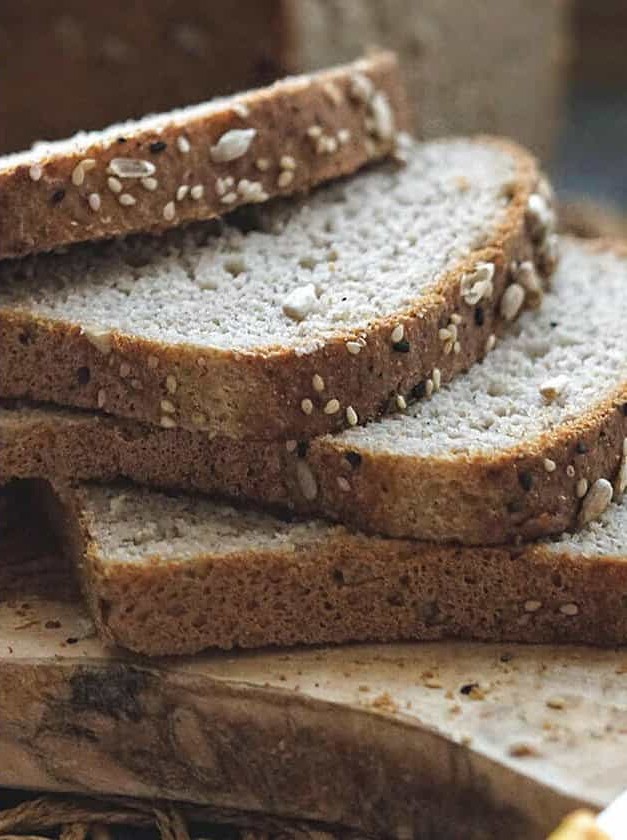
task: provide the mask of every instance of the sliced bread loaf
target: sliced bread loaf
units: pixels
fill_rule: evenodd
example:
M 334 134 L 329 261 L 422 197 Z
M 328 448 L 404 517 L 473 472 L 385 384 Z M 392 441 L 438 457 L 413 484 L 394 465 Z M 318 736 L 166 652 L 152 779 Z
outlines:
M 627 642 L 627 547 L 625 541 L 627 504 L 615 505 L 582 534 L 522 549 L 457 548 L 364 536 L 319 521 L 288 522 L 253 512 L 236 510 L 201 498 L 169 496 L 133 487 L 85 485 L 62 493 L 63 504 L 51 503 L 51 514 L 81 572 L 83 586 L 100 633 L 108 641 L 150 655 L 193 653 L 206 647 L 258 646 L 458 637 L 497 641 L 621 643 Z
M 627 253 L 619 248 L 567 239 L 553 289 L 539 312 L 524 314 L 514 330 L 468 375 L 439 390 L 435 376 L 422 381 L 419 391 L 432 396 L 376 424 L 308 442 L 267 443 L 253 446 L 237 440 L 213 439 L 180 429 L 166 430 L 91 414 L 6 404 L 0 411 L 0 475 L 113 479 L 123 475 L 141 483 L 227 494 L 335 518 L 369 531 L 434 540 L 481 544 L 533 538 L 572 529 L 599 513 L 610 499 L 610 481 L 619 495 L 627 484 L 627 358 L 622 330 L 627 312 Z
M 370 161 L 388 155 L 394 147 L 396 132 L 408 126 L 408 110 L 397 60 L 392 53 L 378 53 L 352 64 L 308 76 L 292 77 L 265 88 L 110 127 L 102 131 L 78 134 L 67 140 L 37 144 L 33 149 L 0 158 L 0 257 L 18 256 L 71 243 L 110 237 L 135 231 L 164 230 L 184 222 L 220 216 L 238 204 L 264 202 L 270 197 L 305 191 L 326 180 L 351 173 Z
M 505 286 L 517 278 L 510 268 L 524 262 L 525 282 L 538 285 L 533 263 L 546 275 L 553 267 L 553 217 L 548 192 L 530 155 L 503 141 L 457 139 L 422 145 L 407 141 L 404 168 L 390 163 L 319 190 L 308 198 L 258 208 L 255 217 L 232 219 L 218 233 L 206 224 L 156 238 L 141 238 L 77 247 L 68 255 L 48 255 L 0 265 L 0 394 L 103 410 L 170 428 L 180 427 L 238 438 L 266 439 L 307 438 L 363 422 L 382 413 L 437 370 L 443 383 L 482 356 L 500 322 L 513 319 L 521 307 L 525 292 L 519 283 L 503 297 Z

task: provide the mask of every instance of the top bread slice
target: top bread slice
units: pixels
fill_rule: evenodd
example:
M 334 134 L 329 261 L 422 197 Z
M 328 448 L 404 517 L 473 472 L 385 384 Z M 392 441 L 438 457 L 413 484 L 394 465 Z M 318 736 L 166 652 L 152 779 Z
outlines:
M 36 144 L 31 150 L 0 157 L 0 258 L 50 250 L 72 243 L 95 240 L 134 232 L 159 231 L 190 221 L 220 216 L 235 206 L 308 190 L 319 183 L 353 172 L 370 161 L 386 156 L 393 149 L 397 131 L 409 126 L 408 108 L 396 56 L 382 52 L 348 65 L 310 75 L 290 78 L 265 88 L 113 126 L 97 132 L 80 133 L 67 140 Z
M 510 266 L 524 265 L 525 283 L 552 270 L 554 217 L 549 196 L 532 157 L 512 143 L 482 138 L 404 144 L 405 166 L 388 163 L 322 188 L 306 198 L 270 204 L 213 227 L 209 223 L 162 236 L 79 246 L 66 255 L 46 255 L 0 266 L 0 394 L 90 408 L 171 428 L 180 427 L 238 439 L 305 439 L 367 421 L 419 393 L 413 386 L 430 378 L 445 382 L 483 356 L 491 334 L 518 314 L 524 300 L 515 294 L 502 301 L 505 286 L 515 280 Z M 539 283 L 529 290 L 528 301 L 535 302 Z
M 627 591 L 627 503 L 612 506 L 580 534 L 520 548 L 464 548 L 369 536 L 319 521 L 287 521 L 259 512 L 237 509 L 199 497 L 167 495 L 131 486 L 87 484 L 61 488 L 59 498 L 48 498 L 48 512 L 80 574 L 83 590 L 100 634 L 106 640 L 148 655 L 187 654 L 209 647 L 245 647 L 458 637 L 494 641 L 623 643 L 627 642 L 627 614 L 623 606 Z
M 228 495 L 337 519 L 367 531 L 439 541 L 485 544 L 529 539 L 573 529 L 601 514 L 611 495 L 621 496 L 627 484 L 627 357 L 622 336 L 627 304 L 627 253 L 623 247 L 565 239 L 561 264 L 539 313 L 525 313 L 513 330 L 469 373 L 401 413 L 365 427 L 313 440 L 257 445 L 225 438 L 214 438 L 180 429 L 166 430 L 94 414 L 6 404 L 0 411 L 0 476 L 114 480 L 121 476 L 152 485 Z

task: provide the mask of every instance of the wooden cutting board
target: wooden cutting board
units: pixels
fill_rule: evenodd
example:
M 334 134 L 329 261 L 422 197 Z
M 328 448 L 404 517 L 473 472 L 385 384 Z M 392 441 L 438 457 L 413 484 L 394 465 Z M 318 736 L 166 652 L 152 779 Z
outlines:
M 463 644 L 358 645 L 338 648 L 205 655 L 188 659 L 150 661 L 103 648 L 94 635 L 68 571 L 35 520 L 29 541 L 9 529 L 0 541 L 0 785 L 47 790 L 177 799 L 344 826 L 404 838 L 543 838 L 576 805 L 603 806 L 627 784 L 627 652 L 586 649 Z

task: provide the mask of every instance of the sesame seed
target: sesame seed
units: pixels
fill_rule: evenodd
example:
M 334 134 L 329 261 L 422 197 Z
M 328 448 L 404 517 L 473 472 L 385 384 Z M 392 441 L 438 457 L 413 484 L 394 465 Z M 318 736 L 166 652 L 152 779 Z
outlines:
M 29 167 L 29 176 L 32 181 L 37 182 L 42 178 L 43 174 L 43 170 L 41 166 L 36 164 Z
M 320 392 L 324 391 L 325 385 L 324 379 L 318 374 L 314 374 L 312 380 L 312 384 L 315 391 Z
M 463 319 L 462 318 L 458 313 L 453 313 L 450 318 L 450 320 L 452 324 L 457 326 L 461 324 Z
M 185 136 L 181 135 L 177 137 L 176 144 L 179 151 L 183 154 L 188 154 L 191 149 L 191 145 L 188 139 Z
M 158 187 L 158 182 L 156 178 L 152 177 L 148 177 L 146 178 L 142 178 L 140 182 L 143 187 L 148 191 L 155 191 Z
M 153 370 L 157 368 L 159 364 L 159 360 L 156 356 L 152 355 L 149 355 L 147 359 L 147 363 L 149 368 Z
M 542 602 L 535 600 L 527 600 L 524 604 L 524 610 L 531 613 L 536 612 L 542 608 Z
M 311 469 L 305 460 L 299 459 L 296 464 L 296 475 L 301 492 L 306 500 L 314 500 L 318 492 L 316 480 Z
M 525 298 L 525 290 L 522 285 L 513 282 L 505 291 L 502 297 L 500 305 L 500 313 L 504 320 L 509 322 L 515 319 L 523 305 Z
M 71 180 L 74 186 L 80 186 L 83 184 L 85 177 L 85 173 L 81 162 L 72 170 Z
M 102 408 L 104 405 L 106 401 L 106 393 L 103 388 L 98 391 L 97 398 L 97 404 L 98 408 Z
M 141 179 L 147 177 L 153 176 L 156 171 L 156 167 L 152 162 L 141 159 L 131 158 L 113 158 L 110 162 L 107 169 L 108 173 L 119 178 Z
M 324 407 L 324 414 L 331 415 L 337 413 L 340 409 L 340 402 L 336 399 L 330 399 Z
M 178 387 L 178 383 L 176 378 L 171 374 L 166 377 L 166 387 L 167 391 L 171 394 L 175 394 Z
M 167 143 L 161 140 L 151 142 L 149 145 L 149 149 L 151 153 L 156 154 L 160 153 L 167 148 Z
M 596 480 L 587 493 L 583 500 L 579 517 L 579 525 L 584 526 L 597 519 L 605 512 L 613 498 L 613 486 L 607 479 L 601 478 Z
M 374 85 L 370 78 L 361 72 L 357 72 L 352 75 L 350 83 L 350 96 L 357 101 L 365 103 L 371 99 L 374 93 Z
M 107 184 L 110 190 L 115 194 L 121 193 L 123 188 L 122 184 L 118 178 L 111 176 L 107 178 Z
M 180 185 L 176 192 L 176 200 L 180 202 L 186 197 L 190 189 L 188 185 Z
M 176 411 L 176 406 L 169 400 L 165 399 L 160 402 L 161 410 L 165 413 L 174 414 Z
M 426 381 L 425 386 L 425 392 L 427 397 L 429 397 L 433 394 L 434 388 L 434 384 L 432 380 L 433 379 L 428 378 Z
M 119 369 L 119 374 L 121 378 L 125 378 L 129 376 L 131 372 L 131 365 L 126 362 L 122 362 Z
M 551 459 L 545 458 L 543 464 L 544 464 L 544 468 L 547 473 L 551 473 L 555 471 L 557 466 L 555 461 Z
M 312 399 L 306 398 L 301 401 L 301 409 L 305 415 L 311 415 L 313 411 L 313 404 Z
M 204 195 L 204 186 L 200 184 L 193 186 L 190 191 L 191 198 L 196 201 L 202 199 Z
M 327 137 L 326 148 L 327 153 L 332 154 L 336 152 L 338 148 L 337 140 L 333 137 Z
M 349 142 L 351 138 L 351 132 L 347 129 L 342 129 L 338 131 L 337 138 L 339 145 L 345 145 Z
M 358 416 L 356 412 L 352 406 L 348 406 L 346 409 L 346 419 L 349 425 L 353 426 L 357 425 L 358 421 Z
M 353 355 L 359 354 L 361 350 L 361 346 L 358 342 L 354 341 L 346 341 L 346 348 L 349 353 Z
M 223 163 L 230 162 L 239 158 L 246 154 L 249 149 L 252 142 L 257 133 L 255 129 L 233 129 L 226 132 L 221 136 L 216 144 L 210 148 L 210 154 L 213 161 L 217 163 Z
M 322 136 L 323 131 L 321 125 L 312 125 L 307 129 L 306 133 L 309 138 L 317 140 Z
M 88 198 L 88 204 L 92 211 L 97 212 L 101 209 L 101 199 L 99 193 L 91 193 Z
M 118 198 L 120 205 L 125 206 L 132 206 L 136 204 L 136 200 L 133 196 L 128 193 L 122 193 Z
M 163 216 L 166 221 L 171 221 L 174 219 L 176 211 L 174 202 L 170 201 L 164 206 L 163 211 Z
M 270 161 L 266 158 L 258 158 L 256 161 L 256 167 L 259 171 L 264 172 L 268 171 L 270 167 Z
M 277 184 L 279 188 L 285 188 L 289 186 L 292 182 L 294 178 L 294 173 L 290 170 L 283 170 L 279 175 L 277 179 Z
M 568 603 L 560 606 L 559 611 L 563 614 L 567 616 L 576 616 L 579 612 L 579 608 L 577 604 L 573 603 Z
M 496 344 L 496 337 L 493 333 L 487 339 L 485 348 L 486 352 L 491 352 L 494 348 Z
M 231 204 L 237 201 L 237 193 L 232 191 L 225 194 L 221 199 L 221 203 L 227 204 Z
M 296 451 L 298 445 L 296 440 L 287 440 L 285 444 L 286 451 L 289 453 L 292 453 Z
M 440 328 L 438 332 L 438 337 L 440 341 L 448 342 L 452 340 L 452 334 L 449 328 Z
M 432 376 L 434 387 L 436 391 L 440 389 L 441 383 L 441 370 L 437 367 L 433 369 Z
M 458 355 L 461 351 L 461 345 L 459 341 L 455 341 L 453 344 L 453 351 L 455 355 Z
M 582 478 L 577 481 L 576 487 L 576 494 L 577 498 L 583 498 L 587 494 L 589 486 L 589 482 L 586 478 Z
M 280 168 L 286 170 L 292 170 L 292 171 L 296 169 L 296 161 L 293 156 L 289 155 L 283 155 L 280 159 Z
M 163 428 L 167 429 L 171 429 L 176 428 L 177 424 L 175 420 L 171 416 L 163 415 L 160 420 L 160 424 Z
M 342 476 L 338 476 L 336 480 L 339 488 L 342 492 L 350 492 L 351 488 L 350 484 L 346 478 Z
M 391 334 L 391 339 L 392 343 L 398 343 L 403 340 L 404 334 L 404 326 L 401 324 L 397 324 L 399 325 L 395 326 Z
M 396 397 L 396 404 L 398 409 L 402 411 L 406 409 L 407 407 L 407 403 L 405 397 L 402 395 L 398 394 Z
M 566 469 L 566 473 L 568 477 L 573 478 L 575 475 L 575 469 L 574 465 L 568 465 Z

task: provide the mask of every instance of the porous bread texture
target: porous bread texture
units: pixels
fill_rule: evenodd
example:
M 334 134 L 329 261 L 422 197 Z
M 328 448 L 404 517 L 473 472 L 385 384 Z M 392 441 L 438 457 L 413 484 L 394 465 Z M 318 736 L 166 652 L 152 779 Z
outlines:
M 402 419 L 390 417 L 357 431 L 313 440 L 254 444 L 222 438 L 213 439 L 181 429 L 165 430 L 92 414 L 6 403 L 0 409 L 0 476 L 115 480 L 121 476 L 149 485 L 224 494 L 351 523 L 362 530 L 437 541 L 453 541 L 481 545 L 545 536 L 576 528 L 598 480 L 610 480 L 618 497 L 626 480 L 627 394 L 621 336 L 627 270 L 626 253 L 621 246 L 564 239 L 562 261 L 541 311 L 524 315 L 514 334 L 506 336 L 483 362 L 468 375 L 409 409 Z M 450 444 L 451 451 L 435 448 L 434 426 Z M 464 430 L 469 406 L 475 418 L 472 435 Z M 416 429 L 394 436 L 384 429 Z M 484 428 L 476 421 L 489 417 L 491 422 Z M 490 386 L 498 378 L 501 394 Z
M 86 245 L 67 255 L 42 257 L 0 267 L 0 336 L 4 352 L 0 358 L 0 394 L 92 408 L 173 428 L 177 426 L 233 437 L 257 439 L 308 438 L 378 416 L 437 366 L 443 382 L 484 354 L 487 341 L 500 322 L 500 301 L 513 261 L 530 261 L 546 274 L 552 269 L 551 232 L 554 219 L 546 197 L 534 196 L 544 209 L 530 220 L 528 202 L 536 189 L 543 189 L 534 161 L 519 148 L 498 140 L 447 140 L 423 145 L 407 141 L 405 168 L 389 164 L 321 189 L 307 198 L 260 208 L 253 230 L 227 223 L 218 235 L 206 226 L 156 239 L 132 239 L 97 249 Z M 462 283 L 487 267 L 491 269 L 479 319 Z M 457 339 L 446 343 L 440 335 L 450 320 Z
M 352 173 L 365 164 L 388 155 L 394 147 L 397 132 L 408 127 L 408 108 L 397 61 L 392 53 L 377 53 L 350 65 L 277 82 L 270 87 L 108 127 L 102 131 L 81 133 L 67 140 L 38 144 L 31 150 L 0 157 L 0 257 L 13 257 L 70 244 L 137 232 L 164 230 L 185 222 L 220 216 L 237 205 L 262 202 L 273 196 L 303 192 L 324 181 Z
M 623 606 L 627 585 L 626 553 L 606 555 L 605 543 L 585 554 L 567 538 L 555 546 L 544 544 L 523 548 L 461 548 L 371 537 L 317 521 L 288 523 L 272 517 L 217 505 L 209 500 L 170 496 L 131 487 L 85 485 L 62 491 L 64 514 L 53 517 L 80 569 L 85 591 L 99 631 L 105 640 L 147 655 L 189 654 L 207 647 L 240 647 L 462 637 L 493 641 L 623 643 L 627 640 L 627 620 Z M 605 518 L 609 521 L 625 512 L 614 505 Z

